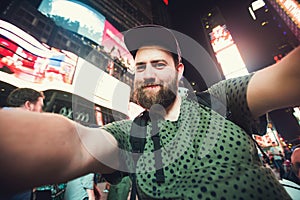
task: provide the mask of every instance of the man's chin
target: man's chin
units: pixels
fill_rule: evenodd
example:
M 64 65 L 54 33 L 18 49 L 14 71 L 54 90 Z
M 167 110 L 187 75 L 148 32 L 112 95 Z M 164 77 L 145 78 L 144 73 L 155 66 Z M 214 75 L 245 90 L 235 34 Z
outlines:
M 146 95 L 142 100 L 141 98 L 139 102 L 138 100 L 138 104 L 144 108 L 146 109 L 150 109 L 152 105 L 156 104 L 151 98 L 147 98 Z
M 143 96 L 148 99 L 150 99 L 157 96 L 159 94 L 159 90 L 145 90 L 143 91 L 144 95 Z

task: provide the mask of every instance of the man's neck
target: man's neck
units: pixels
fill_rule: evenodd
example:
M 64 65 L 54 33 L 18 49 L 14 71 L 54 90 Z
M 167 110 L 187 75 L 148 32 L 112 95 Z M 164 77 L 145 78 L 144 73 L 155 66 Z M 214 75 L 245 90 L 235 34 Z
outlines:
M 168 108 L 166 111 L 165 120 L 176 121 L 178 120 L 180 112 L 181 98 L 179 94 L 177 94 L 176 98 L 173 104 L 169 107 Z

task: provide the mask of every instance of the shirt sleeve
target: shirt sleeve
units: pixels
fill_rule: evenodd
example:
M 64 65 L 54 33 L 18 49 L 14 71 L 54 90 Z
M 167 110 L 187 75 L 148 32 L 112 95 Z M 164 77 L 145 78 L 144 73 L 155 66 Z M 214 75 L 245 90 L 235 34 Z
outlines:
M 207 91 L 213 96 L 221 101 L 226 104 L 227 114 L 227 118 L 245 130 L 249 134 L 265 135 L 266 129 L 267 124 L 265 115 L 257 119 L 253 118 L 247 102 L 247 90 L 248 84 L 254 73 L 247 75 L 222 81 L 212 86 Z
M 102 127 L 102 128 L 110 133 L 114 136 L 118 143 L 118 147 L 120 148 L 120 165 L 123 168 L 118 170 L 120 171 L 115 171 L 114 173 L 108 174 L 102 174 L 105 180 L 114 185 L 118 184 L 122 179 L 123 177 L 128 176 L 128 172 L 133 170 L 131 169 L 132 165 L 132 157 L 131 152 L 130 137 L 130 133 L 132 122 L 131 120 L 121 120 L 123 121 L 119 121 L 113 122 Z
M 119 121 L 113 122 L 102 127 L 102 128 L 110 133 L 114 136 L 118 143 L 119 148 L 123 149 L 124 150 L 128 150 L 130 146 L 129 141 L 130 132 L 132 121 L 128 120 L 121 120 L 123 121 Z

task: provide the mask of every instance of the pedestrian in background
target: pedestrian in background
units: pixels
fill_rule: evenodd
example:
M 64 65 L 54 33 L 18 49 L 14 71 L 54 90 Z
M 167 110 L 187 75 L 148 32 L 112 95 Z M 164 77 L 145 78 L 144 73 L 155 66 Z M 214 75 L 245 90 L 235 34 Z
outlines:
M 30 111 L 37 112 L 41 112 L 43 111 L 44 99 L 45 97 L 43 93 L 30 88 L 17 88 L 10 93 L 7 98 L 7 103 L 9 106 L 10 107 L 19 108 Z M 4 109 L 7 109 L 7 107 L 4 107 Z
M 271 146 L 270 151 L 273 157 L 273 162 L 275 163 L 273 163 L 277 173 L 279 173 L 280 179 L 282 179 L 285 173 L 284 166 L 283 167 L 284 160 L 284 156 L 282 152 L 280 147 L 278 146 L 276 142 L 273 141 L 272 144 L 272 148 Z

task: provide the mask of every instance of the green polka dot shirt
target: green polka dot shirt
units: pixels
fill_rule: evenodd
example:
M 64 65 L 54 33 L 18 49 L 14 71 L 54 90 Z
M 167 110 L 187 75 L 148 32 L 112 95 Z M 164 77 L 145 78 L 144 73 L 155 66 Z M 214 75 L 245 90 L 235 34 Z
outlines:
M 246 131 L 252 131 L 258 122 L 252 118 L 246 100 L 246 91 L 248 83 L 252 76 L 250 75 L 222 81 L 208 89 L 209 93 L 224 102 L 232 117 L 231 121 L 209 108 L 199 104 L 195 101 L 185 98 L 182 99 L 179 117 L 177 121 L 162 120 L 158 122 L 160 141 L 162 147 L 159 152 L 162 156 L 163 169 L 165 178 L 164 183 L 156 183 L 155 171 L 154 146 L 150 134 L 152 126 L 150 121 L 147 126 L 147 133 L 146 142 L 143 155 L 139 158 L 136 169 L 138 190 L 142 199 L 209 199 L 213 200 L 218 199 L 222 200 L 245 199 L 257 200 L 276 199 L 281 200 L 290 198 L 278 181 L 271 170 L 263 166 L 258 157 L 256 146 L 251 138 Z M 131 150 L 130 141 L 130 132 L 132 121 L 127 120 L 110 123 L 103 128 L 113 134 L 117 140 L 120 148 L 129 151 Z M 130 160 L 126 165 L 130 165 Z

